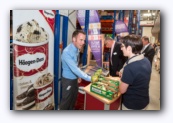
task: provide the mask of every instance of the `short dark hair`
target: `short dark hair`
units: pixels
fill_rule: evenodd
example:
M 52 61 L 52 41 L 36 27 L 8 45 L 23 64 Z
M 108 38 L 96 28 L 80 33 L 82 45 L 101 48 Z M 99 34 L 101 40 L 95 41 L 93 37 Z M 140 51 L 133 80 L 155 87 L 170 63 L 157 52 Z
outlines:
M 137 54 L 141 52 L 143 46 L 141 38 L 141 36 L 137 35 L 128 35 L 124 37 L 123 37 L 120 39 L 123 44 L 124 44 L 126 48 L 129 46 L 133 47 L 132 48 L 132 53 Z
M 84 34 L 85 35 L 87 34 L 82 30 L 75 30 L 72 35 L 72 38 L 75 37 L 80 33 Z
M 144 40 L 149 42 L 149 38 L 147 36 L 143 36 L 142 39 L 144 39 Z

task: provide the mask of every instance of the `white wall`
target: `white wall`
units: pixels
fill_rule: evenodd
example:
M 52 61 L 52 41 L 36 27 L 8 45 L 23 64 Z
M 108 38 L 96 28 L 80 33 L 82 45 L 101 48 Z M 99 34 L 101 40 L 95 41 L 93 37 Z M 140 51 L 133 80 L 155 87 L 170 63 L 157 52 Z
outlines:
M 76 18 L 77 20 L 76 13 L 78 11 L 74 10 L 69 10 L 68 14 L 69 14 L 68 28 L 68 40 L 67 44 L 71 43 L 72 39 L 72 34 L 76 29 Z
M 143 27 L 142 34 L 142 36 L 148 36 L 150 41 L 150 43 L 153 43 L 151 44 L 155 43 L 155 38 L 152 34 L 151 32 L 152 28 L 153 27 Z
M 152 27 L 143 27 L 142 34 L 142 36 L 146 36 L 151 37 L 152 36 L 151 29 L 152 31 Z

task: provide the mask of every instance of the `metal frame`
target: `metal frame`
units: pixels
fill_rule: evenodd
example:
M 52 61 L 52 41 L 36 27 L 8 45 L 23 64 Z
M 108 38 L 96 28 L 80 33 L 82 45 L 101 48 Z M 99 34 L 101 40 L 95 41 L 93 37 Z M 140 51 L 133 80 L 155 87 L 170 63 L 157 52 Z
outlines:
M 119 18 L 117 19 L 124 21 L 124 12 L 125 11 L 121 10 L 119 12 Z
M 135 10 L 131 10 L 131 23 L 130 34 L 132 34 L 133 21 L 134 13 L 133 15 L 134 11 Z M 135 31 L 135 30 L 134 29 L 134 31 Z
M 123 10 L 119 10 L 119 13 L 118 20 L 120 20 L 124 22 L 124 14 Z M 117 42 L 119 42 L 119 39 L 117 35 Z
M 122 18 L 121 18 L 124 23 L 124 12 L 126 11 L 122 10 L 121 9 L 122 14 Z
M 61 74 L 62 68 L 58 68 L 60 67 L 60 51 L 59 47 L 61 39 L 60 40 L 61 36 L 61 33 L 62 35 L 63 50 L 67 45 L 68 29 L 68 17 L 63 15 L 62 15 L 59 14 L 59 10 L 56 10 L 55 25 L 55 33 L 54 38 L 55 36 L 54 47 L 54 76 L 55 74 L 54 81 L 54 92 L 55 106 L 55 110 L 59 109 L 58 108 L 58 103 L 60 102 L 61 96 L 61 83 L 60 85 L 61 78 Z M 63 22 L 62 33 L 60 31 L 61 25 L 61 16 L 63 17 Z
M 62 34 L 63 48 L 64 49 L 67 45 L 68 29 L 68 17 L 67 16 L 63 16 L 63 26 L 62 31 L 63 33 Z
M 132 15 L 133 17 L 133 11 L 131 10 L 129 10 L 129 17 L 128 30 L 130 35 L 132 31 L 131 27 L 132 29 L 132 23 L 133 19 Z
M 85 29 L 84 30 L 86 34 L 86 40 L 84 50 L 82 59 L 83 63 L 83 65 L 84 67 L 87 63 L 87 57 L 88 43 L 88 36 L 89 22 L 90 10 L 86 10 L 85 15 Z
M 59 72 L 59 51 L 60 35 L 59 31 L 60 29 L 60 19 L 59 10 L 56 11 L 55 22 L 55 28 L 54 32 L 55 30 L 54 41 L 54 96 L 55 106 L 55 110 L 59 109 L 58 108 L 58 84 L 59 80 L 58 76 Z
M 136 34 L 139 35 L 140 27 L 140 10 L 137 10 L 137 27 Z
M 113 30 L 112 37 L 114 40 L 115 36 L 115 32 L 116 26 L 115 28 L 116 24 L 116 10 L 114 10 L 114 17 Z

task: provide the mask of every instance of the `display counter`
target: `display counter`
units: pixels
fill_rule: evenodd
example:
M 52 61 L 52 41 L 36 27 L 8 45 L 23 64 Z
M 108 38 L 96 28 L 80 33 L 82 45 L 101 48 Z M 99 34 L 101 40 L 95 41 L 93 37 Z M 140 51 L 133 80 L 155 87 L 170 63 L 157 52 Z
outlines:
M 85 94 L 84 109 L 85 110 L 118 110 L 120 109 L 121 99 L 121 95 L 122 94 L 118 93 L 118 96 L 114 98 L 111 100 L 110 100 L 99 95 L 92 92 L 90 92 L 90 88 L 91 84 L 88 85 L 82 89 L 86 92 Z M 113 80 L 119 80 L 119 77 L 106 77 Z
M 90 92 L 90 88 L 91 82 L 90 82 L 83 80 L 82 81 L 79 85 L 79 90 L 77 100 L 75 106 L 75 110 L 118 110 L 120 106 L 121 101 L 121 97 L 120 93 L 118 93 L 118 97 L 114 98 L 111 100 L 108 99 L 98 95 L 92 92 Z M 82 70 L 84 71 L 84 72 L 88 74 L 93 75 L 94 73 L 93 69 L 95 69 L 94 67 L 96 66 L 88 66 Z M 109 76 L 111 77 L 106 77 L 106 78 L 114 80 L 120 80 L 119 77 L 113 77 Z M 107 71 L 105 71 L 105 74 L 107 74 Z

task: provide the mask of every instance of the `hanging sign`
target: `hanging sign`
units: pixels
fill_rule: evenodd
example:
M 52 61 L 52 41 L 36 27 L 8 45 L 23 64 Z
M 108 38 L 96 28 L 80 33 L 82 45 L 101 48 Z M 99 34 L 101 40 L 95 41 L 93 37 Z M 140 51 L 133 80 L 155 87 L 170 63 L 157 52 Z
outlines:
M 97 65 L 101 67 L 102 65 L 102 44 L 100 36 L 100 30 L 101 26 L 100 25 L 100 21 L 99 16 L 96 10 L 90 10 L 89 23 L 89 30 L 88 34 L 89 34 L 88 42 L 91 49 L 92 54 L 93 54 L 96 61 Z M 83 30 L 85 26 L 85 10 L 78 10 L 77 15 L 78 20 L 82 28 Z
M 117 20 L 115 26 L 115 30 L 116 34 L 125 33 L 123 32 L 128 32 L 128 30 L 127 26 L 123 21 L 119 20 Z

